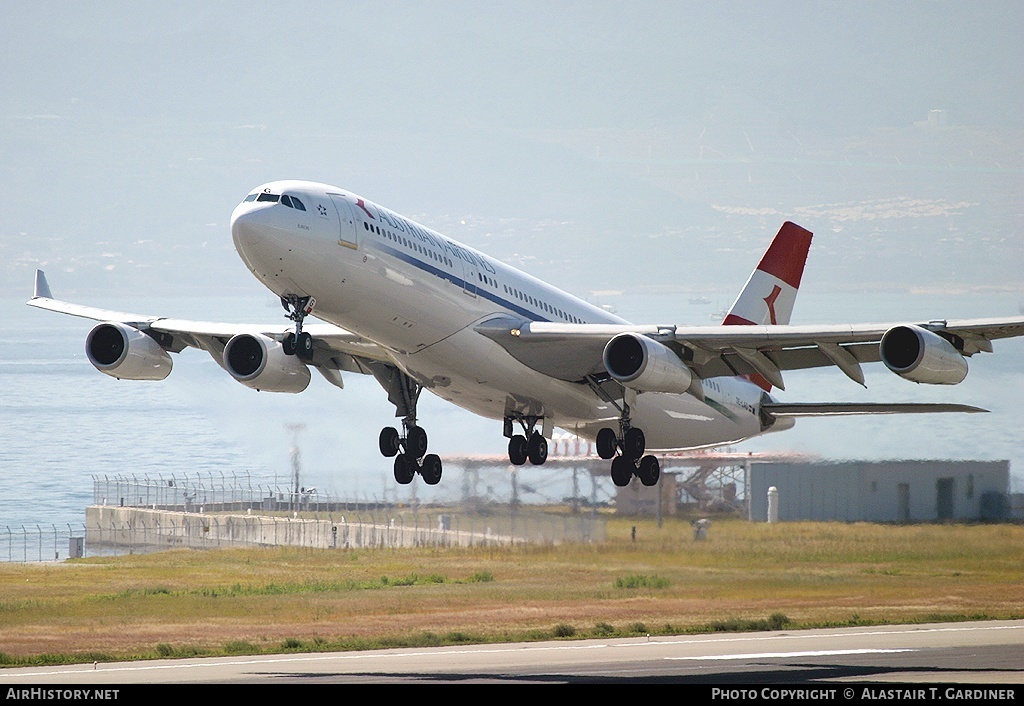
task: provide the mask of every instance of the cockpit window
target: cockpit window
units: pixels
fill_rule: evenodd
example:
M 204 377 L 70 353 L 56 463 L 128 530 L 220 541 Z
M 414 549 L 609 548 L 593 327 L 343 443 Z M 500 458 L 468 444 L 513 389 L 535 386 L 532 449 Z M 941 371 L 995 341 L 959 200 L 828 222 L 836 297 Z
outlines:
M 294 208 L 303 211 L 307 210 L 302 202 L 298 197 L 291 195 L 280 195 L 271 193 L 264 191 L 250 194 L 245 197 L 244 202 L 250 202 L 254 201 L 280 203 L 290 208 Z

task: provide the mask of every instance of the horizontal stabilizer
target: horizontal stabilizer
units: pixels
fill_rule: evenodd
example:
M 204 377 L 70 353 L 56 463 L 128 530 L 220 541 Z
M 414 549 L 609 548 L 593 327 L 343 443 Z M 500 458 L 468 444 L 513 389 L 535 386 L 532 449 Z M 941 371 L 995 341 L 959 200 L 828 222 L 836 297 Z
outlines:
M 988 412 L 988 410 L 968 405 L 944 403 L 768 403 L 761 405 L 761 411 L 775 417 L 801 417 L 879 414 L 960 413 L 975 413 Z

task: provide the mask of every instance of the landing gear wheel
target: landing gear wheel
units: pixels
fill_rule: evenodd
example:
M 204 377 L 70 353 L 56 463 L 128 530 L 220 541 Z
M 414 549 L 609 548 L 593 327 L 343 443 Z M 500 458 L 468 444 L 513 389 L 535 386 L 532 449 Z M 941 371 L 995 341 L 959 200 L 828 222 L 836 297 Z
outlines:
M 312 360 L 313 356 L 313 341 L 312 336 L 308 333 L 304 332 L 299 334 L 295 339 L 295 353 L 300 359 L 308 361 Z
M 287 333 L 282 341 L 283 351 L 287 356 L 295 355 L 296 350 L 295 343 L 295 333 Z
M 400 440 L 398 431 L 392 427 L 387 427 L 381 430 L 379 437 L 379 448 L 382 455 L 386 457 L 394 457 L 400 452 Z
M 403 455 L 396 455 L 394 465 L 394 476 L 397 483 L 404 485 L 410 484 L 415 475 L 415 463 Z
M 436 485 L 441 480 L 442 474 L 442 463 L 439 457 L 435 454 L 430 454 L 424 457 L 420 473 L 425 483 L 429 485 Z
M 660 476 L 660 465 L 658 459 L 652 455 L 647 455 L 642 458 L 636 473 L 641 482 L 644 486 L 653 486 L 657 484 Z
M 623 455 L 632 461 L 642 457 L 646 448 L 644 433 L 638 428 L 632 427 L 627 429 L 623 437 Z
M 427 450 L 428 443 L 427 434 L 423 428 L 416 426 L 412 426 L 407 429 L 406 446 L 406 454 L 413 459 L 419 459 L 423 457 Z
M 597 448 L 597 452 L 600 458 L 607 460 L 613 458 L 616 452 L 616 439 L 614 431 L 610 428 L 605 427 L 599 430 L 596 440 Z
M 528 458 L 528 442 L 525 436 L 521 435 L 514 435 L 509 439 L 508 450 L 509 460 L 512 465 L 520 466 L 525 464 Z
M 534 465 L 542 465 L 546 461 L 548 453 L 548 448 L 546 439 L 539 433 L 535 431 L 530 437 L 527 452 L 530 463 Z
M 612 460 L 611 469 L 611 476 L 615 485 L 619 487 L 624 487 L 628 485 L 633 475 L 634 466 L 626 457 L 618 456 Z

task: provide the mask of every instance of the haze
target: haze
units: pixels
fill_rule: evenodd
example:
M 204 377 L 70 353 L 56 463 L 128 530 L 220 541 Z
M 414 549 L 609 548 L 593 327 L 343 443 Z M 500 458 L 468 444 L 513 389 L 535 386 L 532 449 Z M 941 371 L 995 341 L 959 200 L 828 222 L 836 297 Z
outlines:
M 245 2 L 236 4 L 28 3 L 5 8 L 0 89 L 4 195 L 0 203 L 3 290 L 21 296 L 35 266 L 45 265 L 63 289 L 178 292 L 185 281 L 192 292 L 257 287 L 233 254 L 226 222 L 232 208 L 253 185 L 275 178 L 307 178 L 342 185 L 576 291 L 667 285 L 734 292 L 781 219 L 794 218 L 818 233 L 807 278 L 815 285 L 1020 287 L 1024 104 L 1024 12 L 1018 3 L 715 3 L 362 3 L 290 5 Z M 923 126 L 932 110 L 942 110 L 941 125 Z M 910 246 L 919 256 L 891 262 Z
M 933 2 L 898 3 L 457 3 L 9 3 L 0 32 L 0 294 L 24 300 L 36 266 L 46 269 L 57 296 L 131 311 L 141 296 L 205 295 L 190 314 L 218 320 L 217 296 L 251 296 L 254 320 L 267 320 L 272 300 L 234 254 L 227 224 L 231 209 L 253 186 L 272 179 L 301 178 L 341 185 L 636 321 L 704 324 L 728 305 L 782 220 L 793 219 L 816 233 L 793 323 L 914 317 L 1015 315 L 1024 300 L 1024 41 L 1024 11 L 1018 2 Z M 1020 349 L 995 348 L 1017 352 L 1004 380 L 940 398 L 986 404 L 985 389 L 1004 390 L 1008 420 L 1019 425 Z M 813 381 L 791 399 L 838 396 Z M 485 423 L 494 453 L 504 450 L 496 423 Z M 850 386 L 833 370 L 830 381 Z

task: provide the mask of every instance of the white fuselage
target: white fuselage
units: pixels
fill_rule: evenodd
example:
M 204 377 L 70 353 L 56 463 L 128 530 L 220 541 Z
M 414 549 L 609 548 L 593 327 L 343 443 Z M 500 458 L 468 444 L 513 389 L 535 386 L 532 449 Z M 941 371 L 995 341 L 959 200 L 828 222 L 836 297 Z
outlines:
M 554 425 L 592 439 L 601 427 L 614 426 L 620 415 L 615 406 L 600 399 L 588 385 L 554 379 L 519 362 L 498 344 L 473 329 L 480 321 L 503 314 L 531 321 L 627 324 L 623 319 L 349 192 L 323 184 L 285 180 L 264 185 L 252 193 L 297 196 L 305 210 L 269 200 L 246 200 L 232 213 L 232 234 L 238 253 L 258 279 L 277 294 L 315 297 L 315 316 L 371 340 L 388 352 L 395 365 L 436 395 L 477 414 L 496 419 L 522 414 L 545 418 Z M 761 434 L 759 408 L 762 390 L 744 378 L 717 378 L 703 381 L 704 402 L 689 394 L 643 393 L 631 404 L 632 424 L 644 430 L 649 450 L 668 450 L 722 444 Z

